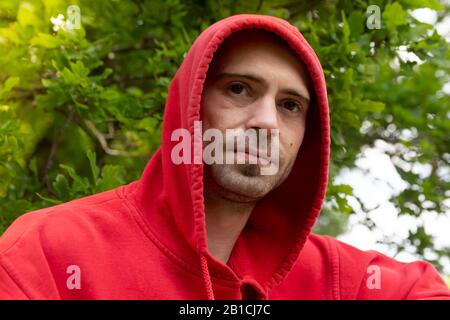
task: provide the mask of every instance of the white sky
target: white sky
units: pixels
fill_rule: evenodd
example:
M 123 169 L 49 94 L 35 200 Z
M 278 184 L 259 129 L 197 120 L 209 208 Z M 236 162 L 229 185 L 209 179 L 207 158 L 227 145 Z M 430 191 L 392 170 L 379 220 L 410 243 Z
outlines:
M 397 173 L 389 157 L 383 151 L 392 147 L 382 141 L 377 141 L 374 148 L 365 150 L 357 162 L 358 168 L 350 170 L 346 169 L 342 171 L 336 179 L 336 183 L 344 183 L 352 186 L 355 194 L 362 200 L 366 207 L 370 208 L 380 205 L 378 209 L 371 211 L 369 215 L 376 224 L 375 229 L 371 231 L 361 223 L 364 217 L 355 198 L 350 203 L 357 213 L 350 216 L 348 232 L 338 237 L 338 239 L 363 250 L 373 249 L 392 257 L 395 253 L 386 246 L 376 242 L 384 237 L 397 242 L 407 238 L 409 230 L 414 230 L 422 220 L 426 232 L 435 237 L 435 245 L 437 249 L 446 246 L 450 246 L 450 211 L 442 215 L 430 212 L 422 215 L 420 221 L 410 216 L 398 216 L 396 209 L 388 200 L 392 194 L 396 194 L 406 187 L 406 184 Z M 422 22 L 435 25 L 436 30 L 450 41 L 450 16 L 445 18 L 443 22 L 436 24 L 437 13 L 429 9 L 420 9 L 410 12 L 414 17 Z M 398 261 L 409 262 L 419 259 L 412 253 L 402 253 L 395 257 Z M 450 252 L 449 256 L 441 260 L 444 265 L 444 276 L 450 277 Z M 414 171 L 421 174 L 425 179 L 430 169 L 424 165 L 415 167 Z M 445 92 L 450 95 L 450 83 L 443 88 Z M 434 258 L 430 253 L 428 258 Z
M 450 211 L 442 216 L 432 212 L 421 215 L 420 220 L 408 215 L 399 216 L 393 204 L 388 201 L 390 195 L 398 193 L 406 187 L 406 183 L 402 180 L 396 171 L 389 157 L 383 151 L 388 145 L 382 141 L 378 141 L 375 148 L 371 148 L 364 151 L 357 163 L 358 168 L 350 170 L 344 169 L 334 182 L 348 184 L 353 187 L 355 195 L 361 199 L 367 208 L 371 208 L 380 205 L 377 209 L 373 210 L 368 214 L 375 223 L 376 227 L 371 231 L 361 223 L 365 216 L 361 211 L 355 199 L 350 199 L 350 203 L 357 213 L 349 217 L 349 231 L 338 237 L 338 239 L 364 250 L 374 249 L 392 257 L 395 252 L 385 245 L 380 244 L 376 242 L 385 238 L 397 242 L 407 238 L 409 230 L 414 230 L 422 221 L 426 232 L 434 236 L 436 249 L 445 246 L 450 246 Z M 404 262 L 409 262 L 417 260 L 417 256 L 405 252 L 394 258 Z M 441 260 L 445 266 L 444 274 L 450 275 L 450 258 Z M 422 168 L 422 173 L 426 174 L 427 169 Z M 429 258 L 435 258 L 431 254 Z

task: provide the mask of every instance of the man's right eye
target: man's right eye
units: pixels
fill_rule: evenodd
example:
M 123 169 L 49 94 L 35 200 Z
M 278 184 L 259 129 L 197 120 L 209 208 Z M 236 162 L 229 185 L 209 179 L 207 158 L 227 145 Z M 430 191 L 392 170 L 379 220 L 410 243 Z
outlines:
M 233 93 L 239 95 L 246 89 L 244 85 L 240 83 L 234 83 L 229 86 L 229 90 Z

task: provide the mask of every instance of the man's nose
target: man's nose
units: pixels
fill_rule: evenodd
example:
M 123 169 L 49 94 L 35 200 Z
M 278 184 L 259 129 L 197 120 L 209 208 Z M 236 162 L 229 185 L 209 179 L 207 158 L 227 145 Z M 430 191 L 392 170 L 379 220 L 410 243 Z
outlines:
M 277 108 L 275 100 L 271 96 L 266 96 L 257 101 L 253 104 L 249 110 L 249 117 L 246 124 L 247 130 L 248 128 L 263 129 L 278 129 L 278 121 Z

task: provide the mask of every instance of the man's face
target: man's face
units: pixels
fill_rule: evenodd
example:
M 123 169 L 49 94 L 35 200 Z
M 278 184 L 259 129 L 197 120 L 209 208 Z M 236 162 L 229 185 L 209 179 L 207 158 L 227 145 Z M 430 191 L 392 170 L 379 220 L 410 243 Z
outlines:
M 205 165 L 205 173 L 204 177 L 205 193 L 223 197 L 236 202 L 253 202 L 261 198 L 284 181 L 291 171 L 304 136 L 307 112 L 310 99 L 308 87 L 309 82 L 303 65 L 286 43 L 265 31 L 255 30 L 245 30 L 233 35 L 222 46 L 214 58 L 209 70 L 202 96 L 202 111 L 203 131 L 212 128 L 219 129 L 225 137 L 227 129 L 254 129 L 258 132 L 262 129 L 266 129 L 270 145 L 270 132 L 279 129 L 279 160 L 277 173 L 272 175 L 260 175 L 261 164 L 217 164 Z M 237 149 L 224 147 L 224 153 L 235 153 Z

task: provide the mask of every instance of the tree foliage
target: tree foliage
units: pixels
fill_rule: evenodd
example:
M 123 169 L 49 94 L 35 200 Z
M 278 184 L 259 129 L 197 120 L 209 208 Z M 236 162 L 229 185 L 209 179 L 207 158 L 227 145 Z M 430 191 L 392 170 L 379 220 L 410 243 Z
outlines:
M 391 147 L 389 154 L 400 176 L 409 186 L 391 199 L 400 214 L 419 218 L 424 212 L 433 211 L 442 214 L 448 213 L 450 146 L 450 99 L 441 88 L 449 82 L 450 56 L 449 44 L 430 25 L 417 21 L 411 14 L 411 10 L 426 7 L 437 11 L 441 20 L 449 9 L 435 0 L 368 1 L 331 0 L 327 1 L 217 1 L 213 0 L 123 1 L 10 0 L 0 2 L 0 182 L 0 234 L 19 214 L 113 188 L 138 178 L 146 162 L 159 145 L 162 115 L 170 81 L 191 45 L 200 32 L 217 20 L 238 13 L 261 13 L 285 18 L 298 27 L 316 51 L 324 67 L 330 100 L 332 149 L 329 187 L 323 212 L 316 231 L 337 236 L 344 231 L 348 217 L 355 212 L 348 199 L 355 196 L 350 186 L 335 183 L 334 179 L 343 168 L 353 168 L 360 153 L 380 140 L 387 142 Z M 400 243 L 390 243 L 400 251 L 412 245 L 420 258 L 430 249 L 437 257 L 430 260 L 440 268 L 439 257 L 449 254 L 448 248 L 435 249 L 433 237 L 422 227 L 410 231 L 409 237 Z M 81 29 L 65 29 L 66 9 L 75 3 L 81 10 Z M 368 5 L 378 5 L 381 13 L 381 29 L 370 29 L 366 26 Z M 417 164 L 430 166 L 429 174 L 425 177 L 414 170 Z M 399 57 L 399 50 L 413 53 L 419 58 L 413 61 Z M 370 211 L 361 201 L 362 210 Z M 373 226 L 368 216 L 366 225 Z

